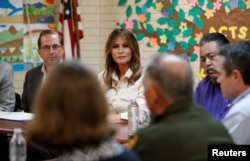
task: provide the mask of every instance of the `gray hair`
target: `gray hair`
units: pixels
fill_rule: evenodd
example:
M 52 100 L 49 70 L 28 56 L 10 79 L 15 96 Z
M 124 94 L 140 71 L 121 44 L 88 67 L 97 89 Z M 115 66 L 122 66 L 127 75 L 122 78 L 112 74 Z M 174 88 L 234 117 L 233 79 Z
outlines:
M 145 72 L 145 79 L 151 80 L 151 82 L 155 84 L 164 97 L 169 100 L 178 100 L 183 99 L 192 98 L 193 94 L 193 84 L 194 86 L 193 74 L 192 70 L 188 62 L 184 59 L 175 55 L 171 54 L 157 54 L 151 61 L 148 65 Z M 181 67 L 179 68 L 176 67 Z

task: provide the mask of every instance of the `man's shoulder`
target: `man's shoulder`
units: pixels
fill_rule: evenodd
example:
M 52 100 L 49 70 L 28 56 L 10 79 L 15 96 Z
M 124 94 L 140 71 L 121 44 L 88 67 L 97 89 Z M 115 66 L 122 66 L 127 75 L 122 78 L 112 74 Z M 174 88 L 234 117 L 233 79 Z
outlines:
M 41 72 L 42 65 L 40 65 L 38 66 L 33 68 L 27 71 L 27 75 L 28 74 L 38 73 Z
M 151 124 L 148 126 L 138 131 L 138 134 L 140 137 L 147 138 L 147 140 L 151 140 L 149 139 L 155 140 L 160 139 L 158 140 L 163 139 L 160 137 L 165 137 L 165 134 L 170 131 L 168 130 L 171 129 L 171 124 L 168 123 L 170 122 L 164 121 L 163 122 L 155 124 Z
M 250 111 L 249 107 L 250 101 L 250 93 L 249 93 L 245 95 L 242 99 L 238 101 L 231 107 L 230 111 L 231 115 L 233 113 L 235 113 L 233 114 L 238 113 L 245 116 L 245 117 L 249 117 L 250 119 Z
M 0 67 L 3 68 L 11 68 L 11 65 L 3 61 L 0 61 Z
M 209 76 L 205 76 L 202 80 L 198 82 L 198 85 L 204 85 L 209 83 L 212 82 L 211 78 Z
M 220 89 L 220 85 L 212 80 L 209 76 L 207 76 L 204 78 L 199 82 L 198 83 L 196 88 L 195 91 L 203 90 L 207 91 L 209 89 L 215 89 L 213 88 L 218 89 Z

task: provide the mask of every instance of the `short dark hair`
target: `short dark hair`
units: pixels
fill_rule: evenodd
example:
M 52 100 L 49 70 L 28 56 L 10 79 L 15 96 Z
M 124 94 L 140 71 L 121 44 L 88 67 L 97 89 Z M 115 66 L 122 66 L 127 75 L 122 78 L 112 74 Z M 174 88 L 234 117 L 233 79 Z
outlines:
M 228 44 L 230 43 L 228 39 L 227 39 L 225 35 L 224 35 L 220 33 L 216 32 L 214 33 L 209 33 L 203 36 L 200 41 L 199 44 L 201 46 L 202 46 L 206 43 L 212 41 L 216 41 L 217 45 L 218 48 Z
M 43 30 L 40 34 L 38 38 L 38 43 L 37 41 L 38 45 L 38 48 L 42 47 L 41 46 L 41 39 L 44 35 L 55 34 L 59 36 L 60 43 L 63 47 L 64 45 L 63 38 L 61 34 L 58 32 L 53 30 L 45 29 L 47 30 Z
M 250 84 L 250 42 L 248 41 L 241 41 L 237 42 L 227 46 L 227 48 L 224 47 L 222 51 L 221 49 L 221 55 L 225 56 L 223 58 L 222 65 L 226 72 L 226 76 L 230 76 L 232 73 L 234 69 L 235 69 L 239 70 L 242 76 L 243 80 L 245 84 Z

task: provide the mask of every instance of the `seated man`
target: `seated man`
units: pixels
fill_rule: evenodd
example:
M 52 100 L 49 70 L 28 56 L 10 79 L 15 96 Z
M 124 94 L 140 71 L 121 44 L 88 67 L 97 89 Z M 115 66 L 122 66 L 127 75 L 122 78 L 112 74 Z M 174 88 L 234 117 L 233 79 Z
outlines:
M 7 63 L 0 61 L 0 111 L 9 112 L 14 110 L 15 104 L 15 96 L 14 79 L 14 75 L 13 71 L 12 66 Z M 8 160 L 8 151 L 9 138 L 8 137 L 6 134 L 0 134 L 0 160 Z
M 15 96 L 14 79 L 14 73 L 12 67 L 12 66 L 7 63 L 0 61 L 0 111 L 13 111 L 15 106 Z
M 219 84 L 220 83 L 224 99 L 233 99 L 232 105 L 229 111 L 226 116 L 222 120 L 222 122 L 228 130 L 236 144 L 246 144 L 250 145 L 250 107 L 249 109 L 250 103 L 250 42 L 238 42 L 233 44 L 232 44 L 220 53 L 224 55 L 219 62 L 217 67 L 218 71 L 218 76 L 217 80 Z
M 38 66 L 32 69 L 26 73 L 23 89 L 22 99 L 21 104 L 22 109 L 26 112 L 31 112 L 32 110 L 32 105 L 37 89 L 41 84 L 44 79 L 46 78 L 47 74 L 47 73 L 54 64 L 60 62 L 64 56 L 64 52 L 63 41 L 62 37 L 58 32 L 51 30 L 45 30 L 40 33 L 40 35 L 38 39 L 38 51 L 39 55 L 43 60 L 44 61 L 43 65 Z
M 219 120 L 221 120 L 229 110 L 231 101 L 224 99 L 221 91 L 220 86 L 216 81 L 217 76 L 217 72 L 214 66 L 219 57 L 218 55 L 221 47 L 225 46 L 225 45 L 229 44 L 229 42 L 227 38 L 222 34 L 218 33 L 209 33 L 204 36 L 200 41 L 200 54 L 201 66 L 204 67 L 207 73 L 207 76 L 201 81 L 198 84 L 195 91 L 195 96 L 194 98 L 197 103 L 202 106 L 213 116 Z
M 210 115 L 208 112 L 193 102 L 193 75 L 191 67 L 187 61 L 175 55 L 167 54 L 159 54 L 153 59 L 147 67 L 143 83 L 145 90 L 145 97 L 152 116 L 152 120 L 149 126 L 138 131 L 129 142 L 128 146 L 138 154 L 143 161 L 179 161 L 202 160 L 207 160 L 208 154 L 208 145 L 219 144 L 231 144 L 233 143 L 231 138 L 227 131 L 221 123 Z

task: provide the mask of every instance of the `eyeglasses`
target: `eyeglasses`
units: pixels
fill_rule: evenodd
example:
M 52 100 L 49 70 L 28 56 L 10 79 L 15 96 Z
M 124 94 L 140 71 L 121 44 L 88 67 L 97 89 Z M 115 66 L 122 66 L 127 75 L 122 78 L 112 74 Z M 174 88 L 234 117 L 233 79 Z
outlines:
M 46 45 L 45 45 L 39 48 L 43 49 L 42 50 L 47 52 L 50 51 L 51 46 L 53 50 L 56 51 L 62 46 L 58 44 L 53 44 L 52 46 Z

